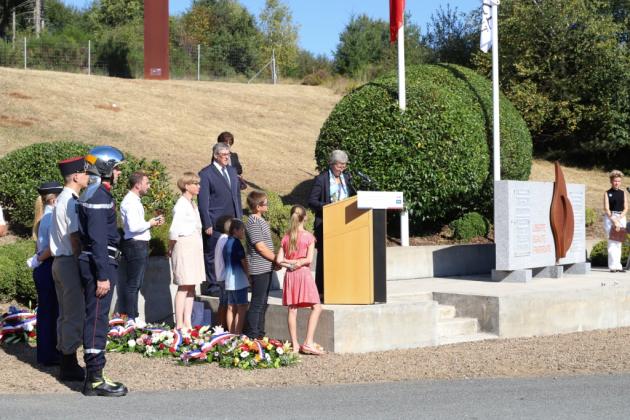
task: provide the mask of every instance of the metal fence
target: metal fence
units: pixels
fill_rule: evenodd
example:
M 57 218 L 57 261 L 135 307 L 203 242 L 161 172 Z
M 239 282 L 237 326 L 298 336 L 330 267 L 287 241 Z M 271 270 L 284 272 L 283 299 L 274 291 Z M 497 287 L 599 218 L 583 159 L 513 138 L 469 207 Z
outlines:
M 13 42 L 0 40 L 0 67 L 47 70 L 130 78 L 142 78 L 144 73 L 144 61 L 143 46 L 131 46 L 124 42 L 109 41 L 97 43 L 89 40 L 84 42 L 53 42 L 43 39 L 34 39 L 22 38 Z M 189 80 L 228 80 L 245 82 L 254 80 L 259 83 L 276 83 L 278 79 L 275 57 L 259 57 L 237 47 L 212 47 L 201 45 L 193 45 L 189 47 L 171 48 L 169 52 L 170 78 Z

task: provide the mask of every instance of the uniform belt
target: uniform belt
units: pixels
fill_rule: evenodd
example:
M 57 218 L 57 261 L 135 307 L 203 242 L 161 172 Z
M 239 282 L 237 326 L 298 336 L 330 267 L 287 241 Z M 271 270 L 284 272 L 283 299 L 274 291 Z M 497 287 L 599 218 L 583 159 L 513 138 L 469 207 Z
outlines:
M 109 257 L 118 261 L 119 260 L 121 255 L 121 251 L 118 249 L 114 247 L 108 246 L 107 248 Z M 84 250 L 83 249 L 82 253 L 88 255 L 93 255 L 92 251 Z

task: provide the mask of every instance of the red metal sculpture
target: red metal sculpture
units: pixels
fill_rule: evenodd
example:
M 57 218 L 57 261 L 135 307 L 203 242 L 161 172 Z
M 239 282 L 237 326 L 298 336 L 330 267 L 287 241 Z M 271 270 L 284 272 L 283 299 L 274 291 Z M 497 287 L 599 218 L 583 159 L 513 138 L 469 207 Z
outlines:
M 550 211 L 550 223 L 555 245 L 556 263 L 560 259 L 565 257 L 573 239 L 574 231 L 574 215 L 572 206 L 568 194 L 565 179 L 559 163 L 555 161 L 555 179 L 554 188 Z
M 144 2 L 144 79 L 169 80 L 169 4 L 168 0 L 152 0 Z

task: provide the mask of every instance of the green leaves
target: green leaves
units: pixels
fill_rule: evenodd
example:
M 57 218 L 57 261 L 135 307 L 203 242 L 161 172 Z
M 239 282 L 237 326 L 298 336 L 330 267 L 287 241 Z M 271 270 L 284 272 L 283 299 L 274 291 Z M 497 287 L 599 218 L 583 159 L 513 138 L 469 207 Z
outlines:
M 492 211 L 492 174 L 491 170 L 492 138 L 492 91 L 490 82 L 467 68 L 451 65 L 411 66 L 407 68 L 407 110 L 401 114 L 397 104 L 397 80 L 395 74 L 391 73 L 357 89 L 341 100 L 322 127 L 315 152 L 320 169 L 326 167 L 329 152 L 339 147 L 349 153 L 351 172 L 360 171 L 370 176 L 381 190 L 403 191 L 413 222 L 417 227 L 422 224 L 437 222 L 448 222 L 468 212 L 477 211 L 488 216 Z M 530 136 L 524 121 L 507 99 L 501 98 L 502 158 L 502 178 L 526 180 L 530 172 L 532 148 Z
M 37 143 L 14 151 L 0 159 L 0 202 L 5 210 L 5 216 L 10 221 L 12 229 L 27 230 L 32 226 L 34 201 L 37 197 L 37 188 L 42 182 L 51 181 L 57 181 L 63 184 L 63 179 L 58 169 L 57 162 L 72 157 L 86 155 L 92 146 L 84 144 L 69 142 Z M 144 159 L 138 159 L 125 153 L 126 163 L 121 166 L 122 172 L 118 183 L 114 186 L 113 193 L 117 203 L 121 202 L 128 190 L 127 179 L 132 172 L 139 170 L 145 171 L 148 175 L 151 187 L 147 195 L 142 200 L 148 215 L 159 213 L 164 214 L 168 219 L 175 201 L 175 196 L 171 188 L 169 175 L 164 165 L 158 161 L 148 162 Z
M 628 7 L 622 2 L 609 2 L 598 0 L 579 0 L 528 2 L 504 0 L 499 8 L 500 68 L 501 85 L 506 94 L 521 112 L 531 131 L 536 151 L 542 156 L 568 158 L 581 163 L 606 165 L 610 162 L 624 159 L 630 149 L 630 52 L 626 44 L 629 30 Z M 478 53 L 472 58 L 479 70 L 489 75 L 490 69 L 489 55 Z
M 7 301 L 16 300 L 24 305 L 37 300 L 37 295 L 32 275 L 32 271 L 26 266 L 26 260 L 35 253 L 35 243 L 31 240 L 21 240 L 14 243 L 0 246 L 0 301 Z

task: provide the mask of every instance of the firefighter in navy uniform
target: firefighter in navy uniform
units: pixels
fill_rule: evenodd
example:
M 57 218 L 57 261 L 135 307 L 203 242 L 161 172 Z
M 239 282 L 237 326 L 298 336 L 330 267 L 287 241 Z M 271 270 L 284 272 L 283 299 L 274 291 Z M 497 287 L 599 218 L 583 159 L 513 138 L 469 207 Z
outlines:
M 120 174 L 118 166 L 124 160 L 124 156 L 118 149 L 108 146 L 101 146 L 91 149 L 86 158 L 86 170 L 91 178 L 91 184 L 81 196 L 77 204 L 82 251 L 79 257 L 79 271 L 84 288 L 86 312 L 83 343 L 86 375 L 82 394 L 89 396 L 123 396 L 127 394 L 127 389 L 123 384 L 111 381 L 104 376 L 103 371 L 106 362 L 105 351 L 109 321 L 109 313 L 113 291 L 117 281 L 117 267 L 120 254 L 118 247 L 120 238 L 117 227 L 116 205 L 110 190 Z

